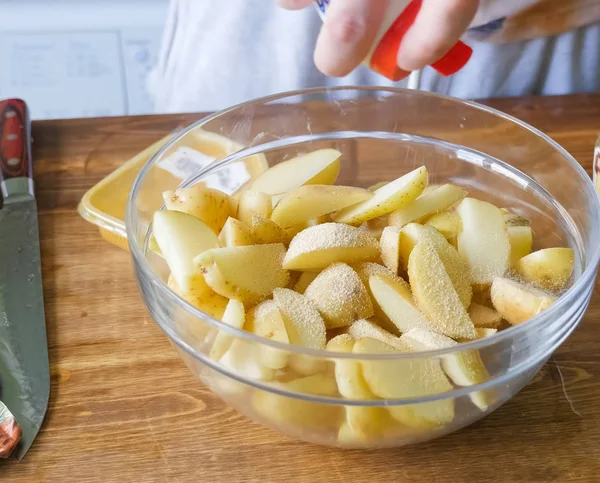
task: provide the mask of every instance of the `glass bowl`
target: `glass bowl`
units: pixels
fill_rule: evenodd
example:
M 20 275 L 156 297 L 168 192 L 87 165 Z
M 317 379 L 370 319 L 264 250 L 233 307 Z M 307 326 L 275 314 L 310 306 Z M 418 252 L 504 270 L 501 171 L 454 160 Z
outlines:
M 135 181 L 128 203 L 126 223 L 128 240 L 142 297 L 149 311 L 194 374 L 226 402 L 259 423 L 296 438 L 320 444 L 353 448 L 370 448 L 399 446 L 436 438 L 455 431 L 485 416 L 521 390 L 579 323 L 591 297 L 600 254 L 600 207 L 592 183 L 580 165 L 562 148 L 543 133 L 510 116 L 478 104 L 413 90 L 344 87 L 299 91 L 264 98 L 236 106 L 200 120 L 167 145 L 146 164 Z M 302 153 L 329 146 L 343 152 L 338 184 L 365 187 L 395 178 L 419 166 L 428 166 L 431 184 L 451 182 L 467 188 L 471 195 L 491 202 L 529 218 L 535 233 L 535 248 L 567 245 L 574 249 L 576 262 L 572 284 L 553 306 L 527 322 L 482 339 L 431 352 L 360 355 L 329 352 L 282 344 L 224 325 L 218 319 L 224 309 L 209 302 L 200 308 L 191 305 L 167 287 L 168 266 L 161 258 L 148 249 L 153 211 L 162 208 L 161 190 L 178 188 L 177 179 L 184 177 L 183 187 L 202 182 L 233 194 L 268 167 Z M 354 400 L 342 398 L 335 383 L 335 367 L 380 369 L 400 378 L 471 352 L 478 351 L 490 377 L 474 387 L 454 387 L 385 399 Z M 229 154 L 208 165 L 194 154 L 194 146 L 207 136 L 228 147 Z M 217 338 L 236 348 L 220 360 L 210 352 Z M 268 366 L 255 361 L 269 361 Z

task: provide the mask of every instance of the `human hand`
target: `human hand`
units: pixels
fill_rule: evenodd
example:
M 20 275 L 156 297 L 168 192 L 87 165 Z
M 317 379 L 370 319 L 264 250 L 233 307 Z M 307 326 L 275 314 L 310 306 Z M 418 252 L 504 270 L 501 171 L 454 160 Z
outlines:
M 340 77 L 346 75 L 359 65 L 368 54 L 382 22 L 390 0 L 332 0 L 329 8 L 315 48 L 314 58 L 317 68 L 326 75 Z M 479 0 L 423 0 L 421 8 L 413 24 L 406 33 L 397 54 L 397 63 L 400 68 L 408 72 L 421 69 L 435 62 L 445 55 L 468 27 L 477 12 Z M 305 8 L 311 4 L 313 0 L 276 0 L 280 6 L 291 10 Z

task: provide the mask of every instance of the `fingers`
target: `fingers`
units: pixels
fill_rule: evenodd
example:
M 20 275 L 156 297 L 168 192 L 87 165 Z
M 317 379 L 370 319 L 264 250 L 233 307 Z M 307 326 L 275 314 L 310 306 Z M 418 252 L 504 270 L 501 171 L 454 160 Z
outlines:
M 286 9 L 292 10 L 296 10 L 304 8 L 308 6 L 312 3 L 312 0 L 277 0 L 278 5 Z
M 477 12 L 479 0 L 423 0 L 422 6 L 413 24 L 407 32 L 401 44 L 397 58 L 398 66 L 402 69 L 411 71 L 421 69 L 439 60 L 453 46 L 468 27 Z
M 389 0 L 338 0 L 331 3 L 318 39 L 314 57 L 317 68 L 326 75 L 338 77 L 346 75 L 356 68 L 367 55 L 382 22 Z M 302 0 L 294 0 L 297 4 Z

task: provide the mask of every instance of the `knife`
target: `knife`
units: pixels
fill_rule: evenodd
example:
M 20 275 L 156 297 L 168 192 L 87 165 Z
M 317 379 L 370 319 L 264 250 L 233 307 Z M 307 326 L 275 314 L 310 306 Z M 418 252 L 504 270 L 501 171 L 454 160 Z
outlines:
M 29 449 L 40 429 L 47 410 L 50 387 L 49 367 L 42 285 L 37 209 L 33 186 L 30 119 L 26 104 L 17 98 L 0 102 L 0 192 L 4 201 L 0 211 L 0 399 L 14 416 L 22 431 L 22 438 L 14 453 L 20 462 Z

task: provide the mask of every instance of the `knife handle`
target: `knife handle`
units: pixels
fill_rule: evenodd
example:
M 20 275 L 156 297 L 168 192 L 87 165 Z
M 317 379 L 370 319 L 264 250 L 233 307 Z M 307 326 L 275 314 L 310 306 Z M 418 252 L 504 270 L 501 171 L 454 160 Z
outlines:
M 29 195 L 34 196 L 33 187 L 33 171 L 31 151 L 31 124 L 27 105 L 23 100 L 17 99 L 0 100 L 0 185 L 4 199 L 12 195 Z

